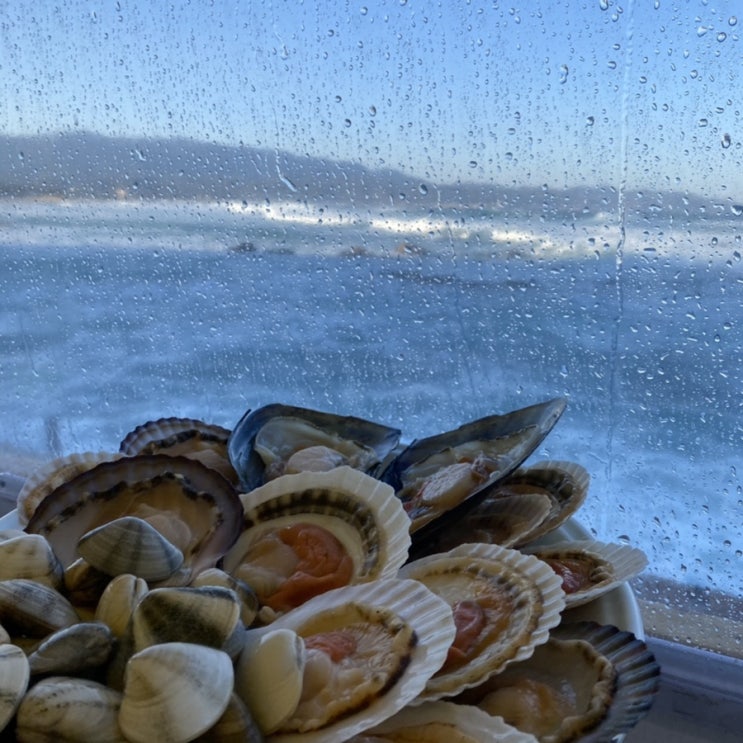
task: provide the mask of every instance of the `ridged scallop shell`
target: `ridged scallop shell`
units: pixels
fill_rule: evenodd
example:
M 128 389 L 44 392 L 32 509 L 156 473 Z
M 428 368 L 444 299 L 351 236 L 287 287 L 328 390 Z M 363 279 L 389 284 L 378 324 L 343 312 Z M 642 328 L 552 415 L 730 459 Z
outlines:
M 227 654 L 217 649 L 195 644 L 175 642 L 151 646 L 132 656 L 127 663 L 124 688 L 119 715 L 119 724 L 127 739 L 136 743 L 184 743 L 197 737 L 216 724 L 226 709 L 232 694 L 234 678 L 232 662 Z
M 556 529 L 568 520 L 584 503 L 588 493 L 590 482 L 590 476 L 586 469 L 577 463 L 567 461 L 547 460 L 519 469 L 503 480 L 493 492 L 493 497 L 499 497 L 537 493 L 547 495 L 553 504 L 549 515 L 529 533 L 522 538 L 520 545 L 535 540 Z
M 643 550 L 623 544 L 606 543 L 593 540 L 561 542 L 544 546 L 532 547 L 525 550 L 528 554 L 532 554 L 552 565 L 561 561 L 572 561 L 574 565 L 585 577 L 586 585 L 578 590 L 569 591 L 564 582 L 562 587 L 566 592 L 566 608 L 571 608 L 585 604 L 612 590 L 621 583 L 638 575 L 647 567 L 648 560 Z
M 15 713 L 28 687 L 30 675 L 28 660 L 22 649 L 14 645 L 8 644 L 0 644 L 0 733 L 3 731 Z
M 274 476 L 281 473 L 281 464 L 297 451 L 311 446 L 322 445 L 343 455 L 347 464 L 366 473 L 375 474 L 378 466 L 399 442 L 401 430 L 353 416 L 342 416 L 331 413 L 281 404 L 270 404 L 246 413 L 234 428 L 228 444 L 229 456 L 245 490 L 250 490 L 265 484 L 267 464 L 275 470 Z
M 261 591 L 255 581 L 240 574 L 240 566 L 251 549 L 262 538 L 284 527 L 299 524 L 313 524 L 326 529 L 340 541 L 353 563 L 350 583 L 366 582 L 394 576 L 407 557 L 410 540 L 408 521 L 401 504 L 389 486 L 356 470 L 345 466 L 326 472 L 285 475 L 249 493 L 240 495 L 245 510 L 244 531 L 222 561 L 225 571 L 243 579 L 261 596 Z
M 210 424 L 198 419 L 170 417 L 147 422 L 137 427 L 125 436 L 120 445 L 120 451 L 123 455 L 130 456 L 142 454 L 167 454 L 173 456 L 184 456 L 198 460 L 208 467 L 216 470 L 236 486 L 238 480 L 237 475 L 230 462 L 227 447 L 230 430 L 218 425 Z
M 424 740 L 428 743 L 509 743 L 538 743 L 536 738 L 505 723 L 502 718 L 493 716 L 474 706 L 454 703 L 440 700 L 407 707 L 379 725 L 350 740 L 348 743 L 383 743 L 389 739 L 385 736 L 395 733 L 405 735 L 404 741 Z
M 195 460 L 165 455 L 140 455 L 103 463 L 77 476 L 52 492 L 40 505 L 27 527 L 27 531 L 45 536 L 64 565 L 68 565 L 76 558 L 76 546 L 81 536 L 92 529 L 122 516 L 134 516 L 145 519 L 184 553 L 184 568 L 194 573 L 213 565 L 234 541 L 241 527 L 242 506 L 233 487 L 218 473 Z M 188 573 L 182 579 L 188 581 Z
M 279 618 L 269 627 L 250 632 L 268 632 L 284 628 L 292 629 L 304 638 L 315 633 L 342 629 L 358 618 L 359 613 L 388 621 L 391 615 L 399 618 L 413 633 L 414 644 L 407 652 L 407 662 L 403 662 L 396 678 L 381 694 L 368 703 L 318 730 L 296 733 L 279 731 L 271 736 L 272 743 L 339 743 L 383 721 L 400 710 L 420 694 L 428 678 L 441 666 L 454 636 L 454 627 L 451 612 L 446 603 L 416 581 L 391 579 L 337 589 L 318 596 Z
M 523 543 L 533 531 L 551 513 L 552 503 L 550 498 L 542 494 L 526 494 L 502 497 L 487 497 L 477 506 L 461 518 L 423 542 L 419 542 L 409 550 L 411 559 L 449 550 L 461 544 L 475 542 L 495 544 L 505 547 L 515 547 Z
M 122 454 L 107 452 L 84 452 L 70 454 L 52 460 L 33 471 L 25 481 L 18 495 L 17 502 L 17 515 L 19 523 L 24 526 L 29 522 L 40 502 L 50 493 L 78 475 L 106 461 L 113 461 L 122 457 Z
M 411 530 L 415 547 L 475 507 L 497 483 L 518 467 L 534 450 L 552 429 L 566 407 L 566 399 L 556 399 L 500 415 L 488 416 L 463 425 L 457 429 L 413 442 L 392 460 L 380 475 L 381 479 L 391 484 L 405 503 L 412 522 Z M 435 495 L 426 495 L 429 487 L 433 489 Z
M 643 642 L 630 633 L 621 631 L 614 627 L 585 622 L 574 624 L 564 624 L 554 630 L 548 642 L 536 649 L 530 658 L 509 667 L 480 686 L 464 693 L 459 701 L 476 704 L 492 714 L 502 714 L 509 723 L 533 732 L 543 743 L 562 743 L 566 741 L 603 741 L 619 739 L 635 725 L 649 710 L 658 688 L 659 667 Z
M 427 684 L 420 700 L 433 700 L 456 695 L 464 689 L 478 685 L 490 676 L 497 674 L 507 665 L 530 656 L 536 646 L 546 641 L 550 630 L 559 623 L 564 604 L 564 595 L 560 585 L 561 581 L 547 565 L 538 559 L 515 550 L 487 544 L 464 544 L 447 552 L 422 558 L 403 567 L 399 577 L 416 579 L 445 600 L 454 610 L 460 602 L 475 602 L 484 614 L 485 623 L 472 640 L 472 649 L 465 654 L 464 659 L 440 670 Z

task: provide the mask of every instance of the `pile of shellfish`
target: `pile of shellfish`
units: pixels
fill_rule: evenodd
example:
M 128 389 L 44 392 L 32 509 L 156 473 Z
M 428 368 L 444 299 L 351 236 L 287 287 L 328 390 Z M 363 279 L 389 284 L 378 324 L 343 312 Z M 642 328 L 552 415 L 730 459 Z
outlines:
M 124 437 L 117 452 L 79 452 L 46 463 L 21 483 L 16 510 L 0 521 L 0 738 L 21 741 L 268 741 L 286 743 L 445 741 L 452 743 L 595 740 L 618 740 L 649 711 L 658 686 L 659 666 L 640 637 L 616 626 L 578 620 L 574 607 L 593 603 L 647 567 L 646 555 L 629 545 L 565 539 L 560 532 L 588 495 L 589 475 L 581 465 L 565 461 L 526 462 L 561 417 L 567 401 L 557 398 L 509 413 L 489 416 L 429 438 L 403 443 L 401 430 L 367 420 L 278 404 L 246 412 L 232 430 L 193 419 L 165 418 L 140 425 Z

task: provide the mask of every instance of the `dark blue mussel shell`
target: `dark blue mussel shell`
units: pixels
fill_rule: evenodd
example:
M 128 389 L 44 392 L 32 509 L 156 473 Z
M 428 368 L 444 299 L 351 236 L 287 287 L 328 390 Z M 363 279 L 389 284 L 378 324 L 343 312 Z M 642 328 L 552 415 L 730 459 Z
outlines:
M 367 474 L 375 476 L 380 465 L 400 442 L 401 430 L 353 416 L 342 416 L 331 413 L 276 403 L 246 412 L 234 428 L 228 442 L 228 452 L 232 465 L 238 474 L 241 486 L 246 492 L 264 484 L 265 465 L 254 447 L 256 436 L 263 426 L 273 418 L 296 418 L 307 422 L 328 433 L 332 433 L 373 450 L 376 455 L 376 461 L 367 469 Z
M 564 398 L 556 398 L 548 401 L 500 415 L 492 415 L 467 423 L 452 431 L 413 441 L 388 462 L 379 478 L 389 484 L 405 499 L 401 492 L 405 473 L 413 466 L 442 451 L 470 442 L 483 442 L 483 450 L 495 458 L 498 465 L 487 479 L 458 504 L 411 532 L 412 543 L 411 555 L 425 551 L 425 541 L 454 519 L 459 518 L 482 501 L 493 487 L 517 468 L 531 455 L 555 425 L 565 409 L 568 401 Z

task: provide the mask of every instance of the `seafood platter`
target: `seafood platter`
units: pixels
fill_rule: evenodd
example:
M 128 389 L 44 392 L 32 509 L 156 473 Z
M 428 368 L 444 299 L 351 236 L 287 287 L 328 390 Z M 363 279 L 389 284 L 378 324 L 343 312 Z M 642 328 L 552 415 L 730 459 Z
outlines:
M 144 423 L 125 436 L 116 451 L 73 453 L 42 465 L 21 483 L 16 509 L 0 521 L 0 739 L 24 741 L 268 741 L 272 743 L 541 742 L 619 740 L 648 713 L 658 688 L 659 668 L 622 596 L 633 598 L 626 581 L 646 568 L 646 555 L 632 546 L 594 541 L 571 519 L 589 494 L 589 475 L 581 465 L 567 461 L 529 461 L 566 409 L 560 398 L 463 424 L 457 429 L 403 444 L 401 430 L 368 420 L 278 404 L 247 411 L 231 430 L 193 419 L 165 418 Z

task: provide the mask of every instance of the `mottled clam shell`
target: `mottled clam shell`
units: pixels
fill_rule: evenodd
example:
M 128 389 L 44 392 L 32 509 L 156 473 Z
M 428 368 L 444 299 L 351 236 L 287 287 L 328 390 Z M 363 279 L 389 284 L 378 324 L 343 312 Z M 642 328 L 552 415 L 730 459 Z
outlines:
M 577 463 L 567 461 L 547 460 L 519 469 L 503 480 L 493 492 L 493 497 L 500 497 L 538 493 L 547 495 L 553 504 L 549 515 L 529 533 L 522 538 L 520 545 L 533 541 L 556 529 L 568 520 L 584 503 L 588 493 L 590 482 L 590 476 L 586 469 Z
M 414 522 L 412 527 L 414 547 L 458 519 L 481 502 L 493 486 L 516 469 L 536 448 L 552 429 L 562 414 L 567 404 L 565 399 L 558 398 L 505 414 L 488 416 L 463 425 L 457 429 L 413 442 L 391 461 L 379 478 L 390 483 L 404 500 Z M 448 467 L 463 461 L 472 462 L 480 456 L 487 457 L 487 478 L 459 496 L 459 502 L 455 504 L 448 502 L 443 506 L 416 503 L 413 496 L 425 479 Z
M 38 535 L 28 534 L 18 531 L 9 531 L 0 534 L 0 580 L 19 578 L 24 578 L 45 584 L 56 589 L 60 589 L 63 582 L 63 567 L 46 539 Z
M 79 622 L 79 616 L 68 600 L 60 593 L 51 587 L 25 579 L 0 580 L 0 621 L 10 634 L 20 634 L 38 637 L 43 637 L 55 631 Z
M 117 721 L 122 695 L 98 682 L 87 679 L 63 676 L 52 676 L 40 681 L 31 687 L 18 708 L 16 736 L 19 741 L 63 740 L 68 741 L 100 741 L 104 743 L 120 743 L 125 739 Z
M 416 543 L 410 550 L 410 558 L 415 559 L 430 554 L 447 551 L 463 543 L 479 542 L 499 545 L 505 547 L 516 547 L 522 544 L 531 532 L 550 514 L 552 505 L 550 498 L 542 494 L 526 494 L 515 496 L 496 497 L 488 496 L 471 511 L 445 529 L 441 530 L 425 541 Z
M 570 542 L 561 542 L 545 546 L 531 547 L 523 551 L 548 562 L 564 560 L 576 561 L 583 570 L 588 584 L 579 590 L 569 591 L 564 584 L 566 608 L 571 608 L 585 604 L 616 588 L 619 584 L 636 576 L 648 566 L 648 558 L 642 550 L 623 544 L 606 543 L 592 540 Z
M 260 607 L 256 594 L 246 583 L 218 568 L 210 568 L 199 573 L 190 584 L 193 587 L 216 586 L 233 590 L 239 600 L 240 608 L 240 617 L 245 627 L 250 627 L 255 620 Z
M 214 565 L 235 540 L 241 528 L 242 506 L 234 488 L 217 472 L 192 459 L 162 455 L 127 457 L 101 464 L 77 476 L 52 492 L 40 505 L 27 527 L 27 531 L 45 536 L 64 565 L 68 565 L 75 559 L 78 540 L 88 531 L 122 516 L 134 516 L 145 519 L 184 553 L 184 566 L 194 573 Z
M 398 429 L 356 417 L 338 415 L 331 413 L 293 406 L 278 404 L 270 404 L 246 413 L 234 428 L 228 443 L 229 457 L 245 490 L 250 490 L 265 484 L 266 464 L 256 449 L 256 439 L 267 424 L 274 426 L 277 419 L 287 432 L 286 441 L 280 443 L 280 449 L 276 456 L 287 458 L 298 449 L 322 442 L 291 435 L 293 422 L 305 423 L 339 443 L 329 448 L 343 447 L 343 442 L 348 442 L 363 452 L 358 461 L 358 467 L 366 473 L 375 474 L 379 464 L 398 443 L 401 433 Z M 271 444 L 272 449 L 279 444 Z M 276 439 L 272 432 L 271 439 Z
M 582 622 L 562 625 L 553 631 L 548 642 L 536 649 L 530 658 L 509 667 L 480 686 L 464 693 L 458 701 L 476 704 L 492 714 L 503 714 L 507 722 L 533 732 L 545 743 L 561 743 L 574 740 L 589 741 L 619 740 L 649 711 L 658 688 L 659 667 L 643 642 L 630 633 L 611 626 Z M 522 703 L 537 694 L 529 689 L 539 689 L 540 705 Z
M 31 675 L 46 674 L 75 674 L 84 670 L 101 666 L 107 661 L 113 651 L 115 641 L 113 633 L 107 625 L 101 622 L 80 622 L 49 635 L 28 657 Z
M 215 725 L 202 735 L 194 739 L 194 743 L 263 743 L 264 738 L 247 708 L 238 695 L 233 692 L 226 709 Z
M 184 743 L 199 736 L 216 724 L 226 709 L 232 694 L 234 678 L 232 662 L 227 654 L 219 650 L 197 644 L 174 642 L 151 646 L 132 656 L 127 664 L 123 694 L 119 715 L 119 723 L 126 739 L 135 743 Z
M 547 640 L 551 629 L 559 624 L 564 606 L 564 594 L 560 586 L 561 581 L 547 565 L 538 559 L 515 550 L 495 545 L 474 543 L 461 545 L 447 552 L 422 558 L 406 565 L 400 570 L 400 576 L 420 581 L 454 608 L 460 602 L 474 602 L 480 605 L 488 618 L 488 623 L 480 630 L 466 663 L 443 668 L 429 680 L 420 699 L 428 701 L 454 696 L 463 690 L 478 685 L 510 664 L 529 657 L 536 647 Z
M 113 578 L 108 584 L 100 597 L 94 616 L 95 620 L 106 624 L 111 630 L 115 637 L 122 638 L 126 633 L 134 609 L 141 599 L 149 590 L 146 581 L 131 574 L 124 574 Z
M 317 730 L 300 733 L 287 733 L 279 731 L 271 736 L 272 743 L 340 743 L 390 717 L 418 697 L 430 677 L 442 664 L 455 633 L 451 612 L 447 604 L 417 581 L 391 579 L 337 589 L 318 596 L 279 618 L 270 627 L 251 631 L 268 632 L 284 628 L 293 630 L 303 637 L 320 625 L 323 631 L 341 630 L 349 619 L 349 608 L 356 606 L 365 607 L 371 615 L 375 615 L 375 607 L 397 617 L 413 630 L 416 641 L 409 653 L 409 660 L 392 684 L 382 694 L 366 705 Z
M 184 456 L 199 460 L 205 465 L 216 470 L 236 486 L 239 479 L 230 462 L 227 450 L 227 444 L 231 431 L 221 426 L 207 423 L 201 420 L 188 418 L 170 417 L 147 422 L 137 427 L 125 436 L 120 445 L 120 451 L 123 455 L 130 456 L 142 454 L 167 454 L 173 456 Z
M 122 454 L 107 452 L 83 452 L 70 454 L 55 459 L 34 470 L 25 481 L 17 497 L 17 515 L 19 523 L 24 526 L 29 522 L 39 504 L 47 495 L 78 475 L 104 462 L 111 461 L 121 458 Z
M 354 563 L 351 584 L 393 577 L 407 558 L 410 541 L 407 518 L 400 503 L 389 486 L 352 468 L 345 466 L 326 472 L 316 472 L 282 476 L 251 492 L 240 496 L 245 511 L 243 532 L 223 560 L 224 571 L 238 576 L 238 570 L 252 546 L 263 536 L 285 526 L 301 523 L 316 524 L 330 531 L 341 543 Z
M 536 738 L 505 723 L 502 718 L 490 715 L 475 706 L 459 704 L 441 700 L 406 707 L 379 725 L 351 739 L 349 743 L 383 742 L 389 740 L 386 736 L 396 733 L 405 735 L 404 741 L 420 740 L 429 743 L 518 743 L 538 743 Z
M 29 665 L 26 655 L 21 648 L 10 644 L 0 644 L 0 732 L 2 732 L 13 717 L 21 701 L 27 690 L 30 676 Z

